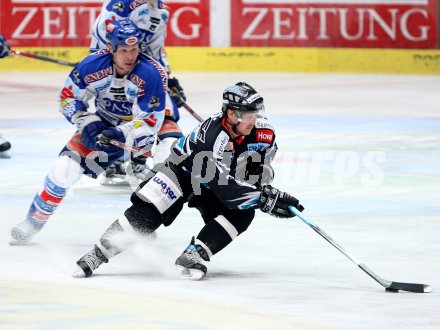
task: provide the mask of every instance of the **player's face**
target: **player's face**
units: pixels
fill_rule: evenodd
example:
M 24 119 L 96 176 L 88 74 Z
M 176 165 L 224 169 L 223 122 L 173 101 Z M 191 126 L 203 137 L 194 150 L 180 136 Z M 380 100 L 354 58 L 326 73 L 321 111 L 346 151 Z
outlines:
M 238 123 L 239 123 L 236 128 L 237 132 L 241 135 L 245 136 L 250 134 L 252 130 L 255 125 L 257 117 L 257 113 L 255 112 L 246 112 L 241 114 L 240 119 L 234 112 L 234 115 Z
M 113 58 L 115 66 L 116 72 L 119 76 L 124 76 L 130 72 L 133 68 L 137 61 L 139 55 L 140 49 L 138 44 L 134 45 L 121 45 L 116 48 L 116 51 L 113 51 Z

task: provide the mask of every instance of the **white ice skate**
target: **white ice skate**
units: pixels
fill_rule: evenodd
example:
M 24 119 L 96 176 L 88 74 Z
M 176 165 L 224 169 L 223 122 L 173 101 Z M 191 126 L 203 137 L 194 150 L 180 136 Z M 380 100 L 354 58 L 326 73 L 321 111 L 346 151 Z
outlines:
M 12 238 L 10 242 L 10 245 L 25 245 L 29 244 L 29 243 L 35 234 L 39 232 L 41 228 L 37 228 L 30 223 L 30 222 L 26 220 L 21 222 L 15 226 L 11 229 L 11 236 Z
M 209 257 L 207 253 L 203 247 L 199 245 L 195 245 L 194 236 L 190 244 L 176 261 L 175 266 L 180 275 L 187 279 L 192 280 L 199 280 L 205 276 L 207 272 L 207 266 L 203 265 L 203 261 L 209 261 Z

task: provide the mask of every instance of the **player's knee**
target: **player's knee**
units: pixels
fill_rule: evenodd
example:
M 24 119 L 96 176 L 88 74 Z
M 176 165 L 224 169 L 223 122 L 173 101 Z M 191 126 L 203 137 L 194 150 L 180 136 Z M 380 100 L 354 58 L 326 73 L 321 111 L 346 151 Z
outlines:
M 163 217 L 151 203 L 147 203 L 136 196 L 132 197 L 132 201 L 133 205 L 128 208 L 124 213 L 128 221 L 135 231 L 146 234 L 149 234 L 155 231 L 163 222 Z
M 238 235 L 242 233 L 247 230 L 251 223 L 255 215 L 255 210 L 251 209 L 247 210 L 243 210 L 239 211 L 239 214 L 229 214 L 225 215 L 225 219 L 236 229 Z

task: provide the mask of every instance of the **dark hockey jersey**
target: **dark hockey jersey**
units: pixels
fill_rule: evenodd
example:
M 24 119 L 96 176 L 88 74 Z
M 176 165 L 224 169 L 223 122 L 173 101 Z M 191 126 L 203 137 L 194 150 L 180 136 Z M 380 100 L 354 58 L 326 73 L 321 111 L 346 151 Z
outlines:
M 254 186 L 257 176 L 246 178 L 247 174 L 252 174 L 252 169 L 257 167 L 261 164 L 271 162 L 276 151 L 275 136 L 274 130 L 266 118 L 258 118 L 255 126 L 249 136 L 243 136 L 233 139 L 225 124 L 223 117 L 221 113 L 212 116 L 200 124 L 188 135 L 180 139 L 174 148 L 175 154 L 181 157 L 179 161 L 184 170 L 188 173 L 202 185 L 212 190 L 217 197 L 229 208 L 242 209 L 257 208 L 259 202 L 261 191 Z M 194 189 L 194 195 L 200 193 L 200 189 Z

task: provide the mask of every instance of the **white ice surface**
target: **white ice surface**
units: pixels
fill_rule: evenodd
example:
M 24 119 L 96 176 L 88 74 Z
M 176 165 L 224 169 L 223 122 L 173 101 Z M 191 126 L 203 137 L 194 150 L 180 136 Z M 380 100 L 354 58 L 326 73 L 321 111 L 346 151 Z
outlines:
M 31 201 L 59 151 L 75 130 L 57 111 L 56 94 L 67 73 L 4 73 L 0 74 L 0 133 L 13 144 L 12 159 L 0 159 L 0 329 L 400 329 L 440 329 L 440 76 L 300 74 L 246 74 L 240 73 L 206 74 L 179 73 L 178 77 L 185 88 L 190 106 L 204 116 L 220 110 L 222 89 L 241 80 L 252 84 L 265 98 L 267 114 L 275 126 L 280 150 L 275 164 L 276 176 L 274 186 L 292 193 L 306 208 L 303 215 L 315 222 L 340 244 L 386 280 L 432 284 L 432 294 L 386 293 L 382 287 L 321 237 L 299 220 L 279 220 L 258 212 L 249 229 L 209 262 L 207 278 L 197 283 L 177 278 L 173 266 L 175 259 L 202 227 L 202 221 L 196 211 L 186 207 L 172 226 L 159 229 L 157 241 L 140 243 L 134 249 L 118 256 L 99 268 L 90 279 L 73 279 L 71 274 L 75 261 L 91 248 L 100 235 L 129 205 L 130 188 L 105 188 L 92 179 L 84 178 L 74 187 L 44 229 L 35 238 L 33 245 L 22 247 L 9 246 L 9 229 L 24 218 Z M 181 126 L 186 133 L 195 126 L 196 121 L 182 110 Z

